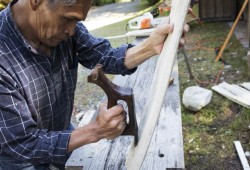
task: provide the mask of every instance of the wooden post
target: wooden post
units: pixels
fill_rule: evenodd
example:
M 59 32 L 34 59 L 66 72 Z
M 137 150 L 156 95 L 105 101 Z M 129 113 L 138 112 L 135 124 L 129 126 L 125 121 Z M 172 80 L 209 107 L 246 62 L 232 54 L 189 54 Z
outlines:
M 248 35 L 248 42 L 249 40 L 248 49 L 247 57 L 248 63 L 247 61 L 248 67 L 248 76 L 250 79 L 250 3 L 248 3 L 248 17 L 247 21 L 248 27 L 247 31 Z
M 248 32 L 247 30 L 248 36 L 249 46 L 250 48 L 250 3 L 248 3 L 248 15 L 247 20 L 248 30 L 247 28 Z
M 176 0 L 172 1 L 170 17 L 170 23 L 174 23 L 174 29 L 173 33 L 169 35 L 164 44 L 163 50 L 159 57 L 156 68 L 155 70 L 150 92 L 145 108 L 145 112 L 147 116 L 145 123 L 139 127 L 139 142 L 137 146 L 132 146 L 128 155 L 126 163 L 128 170 L 139 170 L 142 164 L 152 137 L 159 115 L 169 82 L 177 51 L 179 46 L 179 42 L 182 35 L 186 15 L 190 4 L 190 0 Z
M 225 41 L 224 42 L 222 47 L 219 52 L 218 56 L 216 57 L 216 61 L 219 61 L 220 57 L 221 58 L 224 51 L 231 37 L 238 22 L 241 16 L 244 11 L 244 10 L 246 7 L 249 0 L 245 0 L 245 1 L 235 21 L 234 22 L 234 23 L 230 31 L 227 36 Z

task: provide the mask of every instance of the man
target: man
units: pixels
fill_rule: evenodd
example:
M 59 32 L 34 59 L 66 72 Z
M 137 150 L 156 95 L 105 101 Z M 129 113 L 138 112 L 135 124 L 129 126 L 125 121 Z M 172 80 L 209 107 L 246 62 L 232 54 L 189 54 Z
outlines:
M 137 46 L 125 45 L 115 49 L 111 47 L 108 41 L 104 39 L 93 37 L 80 21 L 84 21 L 91 6 L 91 0 L 14 0 L 0 14 L 0 135 L 0 169 L 48 169 L 52 164 L 62 169 L 70 153 L 75 149 L 81 146 L 89 143 L 96 142 L 103 138 L 112 139 L 120 135 L 123 131 L 126 125 L 124 111 L 122 106 L 118 105 L 108 109 L 105 103 L 100 106 L 98 115 L 96 119 L 85 126 L 74 130 L 70 127 L 70 119 L 73 108 L 74 92 L 76 85 L 78 62 L 86 67 L 91 69 L 98 63 L 102 64 L 105 72 L 115 74 L 129 74 L 133 73 L 138 65 L 152 56 L 160 53 L 163 47 L 163 43 L 166 37 L 173 29 L 173 24 L 166 23 L 160 26 L 153 32 L 149 38 Z M 188 28 L 183 29 L 186 33 Z

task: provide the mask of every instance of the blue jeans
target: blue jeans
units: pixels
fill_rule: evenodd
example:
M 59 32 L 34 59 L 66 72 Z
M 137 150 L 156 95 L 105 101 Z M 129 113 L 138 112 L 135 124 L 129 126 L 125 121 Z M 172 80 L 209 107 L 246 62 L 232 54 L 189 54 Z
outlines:
M 52 169 L 56 169 L 63 170 L 65 169 L 65 165 L 63 164 L 44 164 L 34 165 L 30 163 L 26 163 L 22 161 L 16 159 L 10 156 L 6 155 L 0 155 L 0 170 L 50 170 L 52 166 L 53 167 L 57 167 Z M 70 123 L 68 130 L 73 130 L 74 128 L 75 127 L 71 124 Z M 68 156 L 69 159 L 70 155 L 70 153 Z

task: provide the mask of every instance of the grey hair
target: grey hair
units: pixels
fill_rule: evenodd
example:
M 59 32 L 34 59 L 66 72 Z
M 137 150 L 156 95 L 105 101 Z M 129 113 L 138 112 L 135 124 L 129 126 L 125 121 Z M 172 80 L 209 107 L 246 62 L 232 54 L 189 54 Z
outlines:
M 68 6 L 72 6 L 77 3 L 77 0 L 48 0 L 50 8 L 51 7 L 53 7 L 61 5 Z

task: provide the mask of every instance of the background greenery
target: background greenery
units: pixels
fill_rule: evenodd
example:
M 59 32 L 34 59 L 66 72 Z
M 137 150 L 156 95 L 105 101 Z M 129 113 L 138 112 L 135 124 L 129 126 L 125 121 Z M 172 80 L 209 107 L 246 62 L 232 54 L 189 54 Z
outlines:
M 94 0 L 93 6 L 94 5 L 100 6 L 103 5 L 113 3 L 120 2 L 124 0 Z M 160 1 L 161 0 L 141 0 L 141 3 L 144 4 L 152 5 Z M 6 7 L 6 5 L 12 0 L 0 0 L 0 11 Z M 135 0 L 130 0 L 133 1 Z
M 6 7 L 6 5 L 12 0 L 0 0 L 0 11 Z
M 100 6 L 103 5 L 107 4 L 114 3 L 117 1 L 115 0 L 94 0 L 94 5 Z
M 123 0 L 96 0 L 93 2 L 95 3 L 93 4 L 98 6 L 107 4 L 112 3 L 120 2 Z M 161 0 L 141 0 L 141 2 L 139 3 L 145 4 L 145 3 L 149 5 L 152 5 L 160 1 Z M 134 1 L 136 0 L 132 0 L 130 1 Z

